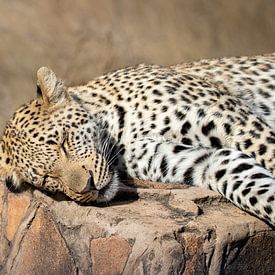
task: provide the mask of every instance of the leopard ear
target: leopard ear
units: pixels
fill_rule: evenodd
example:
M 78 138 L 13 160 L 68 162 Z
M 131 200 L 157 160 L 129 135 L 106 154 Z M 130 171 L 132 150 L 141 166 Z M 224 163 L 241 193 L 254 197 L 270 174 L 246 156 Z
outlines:
M 42 94 L 42 97 L 43 101 L 46 106 L 51 107 L 57 104 L 60 104 L 65 102 L 68 98 L 67 90 L 62 80 L 58 79 L 55 74 L 52 70 L 46 67 L 41 67 L 37 72 L 37 80 L 38 90 L 37 94 L 41 96 Z

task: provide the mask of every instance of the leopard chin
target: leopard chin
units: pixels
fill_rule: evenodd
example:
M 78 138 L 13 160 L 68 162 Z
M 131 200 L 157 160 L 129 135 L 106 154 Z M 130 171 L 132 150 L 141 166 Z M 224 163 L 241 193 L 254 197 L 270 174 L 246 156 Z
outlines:
M 114 173 L 108 185 L 107 185 L 103 188 L 99 190 L 98 197 L 96 200 L 96 202 L 100 203 L 104 202 L 108 202 L 112 200 L 115 197 L 119 190 L 121 185 L 118 174 L 119 173 L 115 172 Z

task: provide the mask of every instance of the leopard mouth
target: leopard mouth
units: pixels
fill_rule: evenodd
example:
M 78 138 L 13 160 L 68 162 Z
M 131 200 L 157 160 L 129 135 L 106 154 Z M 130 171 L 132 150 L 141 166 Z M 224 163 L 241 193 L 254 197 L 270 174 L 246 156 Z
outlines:
M 118 192 L 120 188 L 121 183 L 120 182 L 117 173 L 113 173 L 112 177 L 108 184 L 106 185 L 102 188 L 98 190 L 93 184 L 93 180 L 92 176 L 88 178 L 87 182 L 87 186 L 83 189 L 81 193 L 78 193 L 78 199 L 75 199 L 75 197 L 70 197 L 74 200 L 76 200 L 80 203 L 87 204 L 93 203 L 91 204 L 104 203 L 110 202 L 114 197 L 115 197 Z

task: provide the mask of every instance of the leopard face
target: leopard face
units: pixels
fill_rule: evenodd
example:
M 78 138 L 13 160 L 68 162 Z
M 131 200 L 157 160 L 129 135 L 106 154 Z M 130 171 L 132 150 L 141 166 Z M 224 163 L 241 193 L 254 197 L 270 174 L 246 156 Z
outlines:
M 108 201 L 113 198 L 118 189 L 118 180 L 116 172 L 112 169 L 108 162 L 108 152 L 98 145 L 104 143 L 102 139 L 107 139 L 103 128 L 99 129 L 90 114 L 79 104 L 69 98 L 64 84 L 55 77 L 50 70 L 43 68 L 38 71 L 38 98 L 17 110 L 12 119 L 8 122 L 1 141 L 1 166 L 5 179 L 12 181 L 15 186 L 19 186 L 21 182 L 27 182 L 39 188 L 52 192 L 61 191 L 74 200 L 83 202 L 98 201 Z

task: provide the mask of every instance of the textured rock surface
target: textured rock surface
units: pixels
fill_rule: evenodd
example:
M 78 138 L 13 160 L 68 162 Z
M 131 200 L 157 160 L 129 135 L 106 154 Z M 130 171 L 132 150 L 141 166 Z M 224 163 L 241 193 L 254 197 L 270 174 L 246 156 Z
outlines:
M 58 229 L 45 210 L 39 209 L 38 210 L 30 226 L 24 235 L 20 244 L 20 249 L 17 248 L 18 253 L 14 259 L 10 262 L 8 262 L 9 272 L 11 274 L 41 274 L 47 270 L 47 274 L 76 274 L 76 269 L 65 242 L 62 237 Z
M 44 274 L 45 270 L 50 274 L 209 274 L 271 274 L 275 272 L 275 232 L 267 225 L 225 201 L 214 192 L 193 187 L 175 190 L 159 190 L 126 188 L 110 206 L 81 206 L 60 196 L 53 198 L 45 195 L 37 190 L 29 190 L 19 194 L 12 194 L 1 184 L 3 191 L 3 200 L 0 207 L 2 211 L 2 226 L 0 274 Z M 16 209 L 20 204 L 23 210 L 20 215 L 11 215 L 10 209 Z M 11 229 L 13 233 L 11 238 L 10 233 Z
M 24 216 L 25 215 L 30 202 L 30 200 L 27 196 L 23 196 L 19 197 L 14 195 L 12 193 L 8 195 L 7 203 L 8 207 L 7 212 L 7 238 L 10 242 L 12 240 L 17 229 Z
M 112 237 L 93 239 L 91 242 L 92 271 L 92 274 L 104 274 L 108 275 L 117 274 L 121 274 L 123 271 L 128 258 L 130 254 L 131 250 L 130 244 L 125 240 L 117 236 L 110 236 Z

